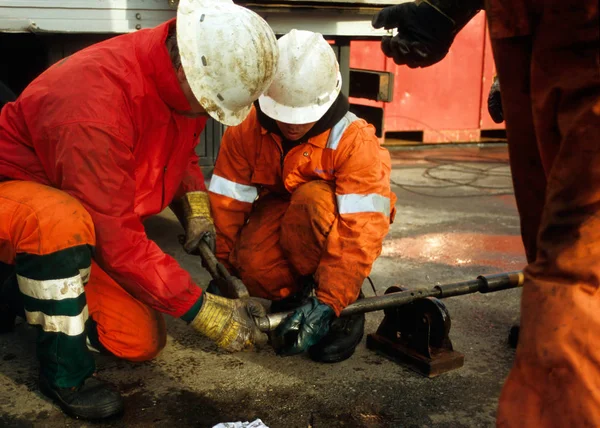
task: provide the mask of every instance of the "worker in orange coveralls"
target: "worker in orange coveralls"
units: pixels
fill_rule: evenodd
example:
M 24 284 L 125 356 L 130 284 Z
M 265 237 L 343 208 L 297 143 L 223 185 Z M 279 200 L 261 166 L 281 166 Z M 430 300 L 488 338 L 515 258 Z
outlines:
M 6 312 L 19 313 L 38 329 L 37 353 L 40 364 L 40 390 L 70 415 L 90 419 L 110 417 L 124 408 L 120 394 L 94 376 L 95 363 L 88 347 L 136 362 L 154 358 L 166 344 L 164 314 L 180 317 L 224 349 L 236 351 L 266 339 L 254 323 L 255 308 L 250 304 L 204 293 L 185 271 L 147 237 L 141 221 L 171 205 L 186 229 L 186 249 L 192 252 L 202 238 L 214 242 L 214 228 L 208 205 L 208 197 L 195 151 L 207 114 L 228 125 L 237 125 L 246 117 L 258 96 L 267 89 L 275 74 L 278 52 L 275 35 L 263 19 L 249 10 L 226 1 L 206 3 L 192 0 L 180 2 L 177 18 L 152 29 L 121 36 L 90 47 L 55 64 L 29 85 L 17 100 L 4 106 L 0 116 L 0 235 L 1 299 L 4 322 L 15 323 Z
M 514 365 L 501 393 L 497 423 L 503 427 L 577 426 L 600 427 L 600 85 L 600 25 L 597 0 L 543 0 L 539 1 L 487 0 L 485 5 L 498 73 L 502 86 L 501 98 L 508 136 L 510 160 L 524 243 L 529 264 L 526 268 L 521 308 L 521 331 Z M 374 27 L 397 28 L 398 34 L 383 39 L 382 46 L 385 54 L 410 67 L 426 67 L 445 57 L 456 34 L 484 5 L 477 1 L 425 0 L 386 8 L 373 18 Z
M 340 93 L 341 79 L 335 53 L 320 34 L 304 31 L 293 30 L 278 40 L 280 57 L 277 74 L 268 91 L 260 97 L 249 117 L 239 126 L 226 129 L 209 189 L 212 212 L 217 232 L 217 258 L 238 274 L 252 296 L 274 300 L 272 311 L 296 310 L 277 330 L 273 341 L 279 353 L 286 355 L 307 351 L 315 361 L 336 362 L 351 357 L 364 332 L 364 315 L 338 319 L 341 310 L 358 298 L 362 285 L 381 249 L 394 213 L 395 196 L 390 189 L 390 157 L 388 151 L 380 146 L 373 127 L 349 112 L 348 99 Z

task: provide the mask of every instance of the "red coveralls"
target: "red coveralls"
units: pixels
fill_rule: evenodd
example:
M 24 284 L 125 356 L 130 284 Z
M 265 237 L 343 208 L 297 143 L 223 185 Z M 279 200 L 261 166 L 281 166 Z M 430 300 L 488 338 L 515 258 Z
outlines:
M 177 113 L 191 109 L 176 77 L 165 43 L 172 20 L 155 28 L 117 37 L 90 47 L 62 60 L 51 67 L 26 88 L 16 102 L 6 104 L 0 116 L 0 192 L 0 262 L 14 263 L 19 253 L 45 255 L 81 244 L 95 245 L 95 261 L 89 282 L 85 288 L 90 315 L 98 324 L 100 343 L 116 355 L 135 360 L 152 358 L 165 344 L 164 320 L 157 311 L 178 317 L 185 313 L 199 298 L 201 291 L 184 269 L 147 237 L 142 223 L 145 218 L 158 213 L 183 192 L 206 189 L 195 150 L 206 119 L 193 119 Z M 29 228 L 28 239 L 24 239 L 24 226 Z M 53 187 L 67 193 L 58 192 L 45 186 Z

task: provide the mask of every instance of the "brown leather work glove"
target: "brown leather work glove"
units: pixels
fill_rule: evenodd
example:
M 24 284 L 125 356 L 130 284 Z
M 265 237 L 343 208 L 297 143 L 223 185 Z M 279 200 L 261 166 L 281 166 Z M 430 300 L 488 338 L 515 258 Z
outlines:
M 191 323 L 191 326 L 199 332 L 215 342 L 219 347 L 230 352 L 234 352 L 253 347 L 259 347 L 267 343 L 267 336 L 259 330 L 253 317 L 264 317 L 266 313 L 264 308 L 257 302 L 250 299 L 229 299 L 205 292 L 201 308 L 198 314 Z
M 195 253 L 202 239 L 206 242 L 214 253 L 216 244 L 216 233 L 210 210 L 210 205 L 208 193 L 203 191 L 195 191 L 186 193 L 181 200 L 183 215 L 180 219 L 184 228 L 186 233 L 183 245 L 185 251 L 191 254 Z

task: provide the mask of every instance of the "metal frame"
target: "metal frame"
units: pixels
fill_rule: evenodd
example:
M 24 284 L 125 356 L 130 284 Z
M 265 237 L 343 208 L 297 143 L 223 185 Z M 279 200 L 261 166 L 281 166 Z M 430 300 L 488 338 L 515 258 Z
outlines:
M 226 128 L 224 125 L 210 118 L 207 122 L 204 130 L 200 136 L 200 141 L 196 148 L 196 152 L 200 158 L 200 164 L 206 176 L 212 175 L 212 171 L 219 149 L 221 140 Z
M 0 32 L 40 32 L 63 33 L 125 33 L 155 26 L 175 16 L 175 10 L 168 0 L 64 0 L 60 1 L 40 0 L 3 0 L 0 6 Z M 385 5 L 400 3 L 407 0 L 388 0 L 384 2 L 377 0 L 362 0 L 358 2 L 350 0 L 337 0 L 333 2 L 326 0 L 316 0 L 308 3 L 301 0 L 289 0 L 284 3 L 254 2 L 238 2 L 262 16 L 271 26 L 276 34 L 284 34 L 295 28 L 318 32 L 326 36 L 349 36 L 357 38 L 380 37 L 390 32 L 371 28 L 371 19 L 374 13 Z

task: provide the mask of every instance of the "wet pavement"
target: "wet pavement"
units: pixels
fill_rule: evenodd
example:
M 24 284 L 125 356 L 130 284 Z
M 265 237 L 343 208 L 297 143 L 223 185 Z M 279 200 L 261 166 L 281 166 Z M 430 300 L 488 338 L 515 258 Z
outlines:
M 92 424 L 70 419 L 41 397 L 36 385 L 37 372 L 33 331 L 21 323 L 13 333 L 0 336 L 0 427 L 128 426 L 135 427 L 168 427 L 179 426 L 210 427 L 218 422 L 261 419 L 270 427 L 481 427 L 493 426 L 498 395 L 514 358 L 514 351 L 506 344 L 510 326 L 518 319 L 520 291 L 512 290 L 485 295 L 477 294 L 444 300 L 452 317 L 451 338 L 455 349 L 465 354 L 465 367 L 430 380 L 366 348 L 364 338 L 352 359 L 333 365 L 318 364 L 303 356 L 280 358 L 269 349 L 230 355 L 221 353 L 208 341 L 199 337 L 180 320 L 168 319 L 168 343 L 161 355 L 151 362 L 131 363 L 104 356 L 97 357 L 99 376 L 116 383 L 124 396 L 127 408 L 122 419 Z M 396 218 L 371 275 L 379 295 L 392 285 L 418 287 L 471 279 L 483 274 L 521 269 L 525 265 L 505 146 L 484 147 L 447 147 L 422 150 L 393 150 L 392 187 L 398 197 Z M 148 220 L 146 225 L 149 236 L 190 271 L 200 284 L 208 279 L 197 259 L 183 253 L 177 241 L 180 228 L 170 211 Z M 366 333 L 373 333 L 383 318 L 383 313 L 371 313 L 367 315 Z M 363 291 L 368 297 L 374 293 L 366 282 Z

